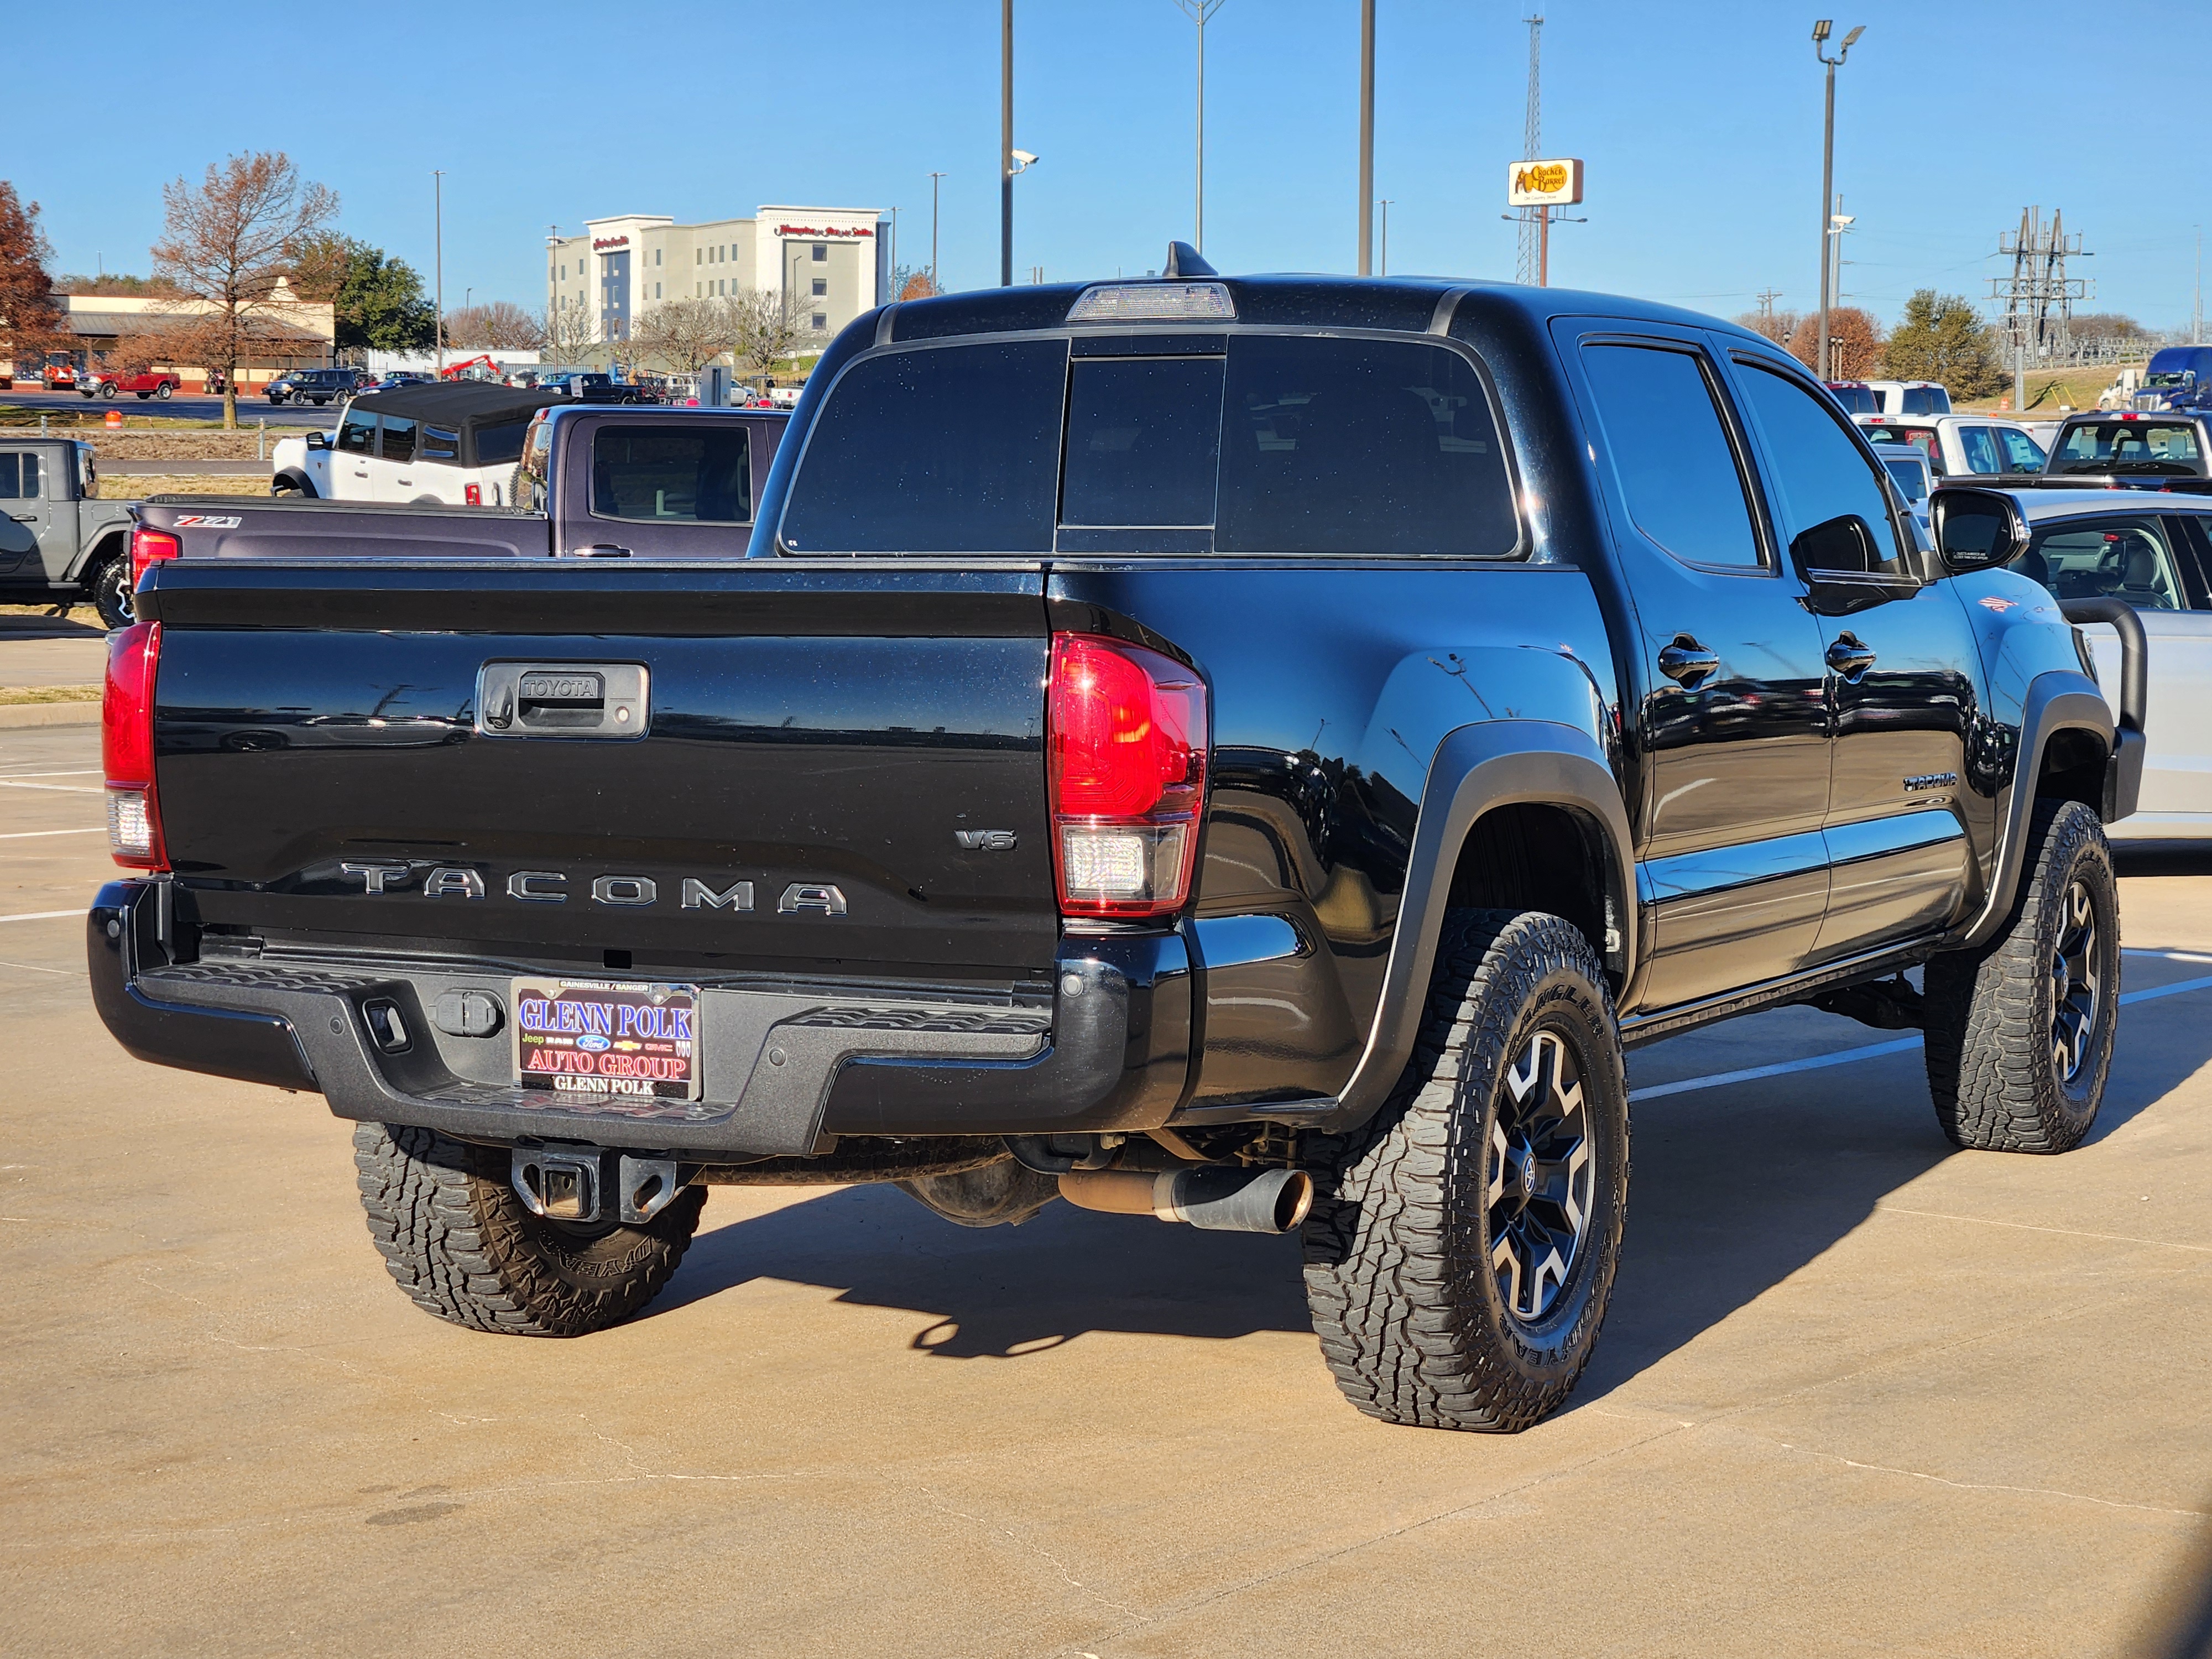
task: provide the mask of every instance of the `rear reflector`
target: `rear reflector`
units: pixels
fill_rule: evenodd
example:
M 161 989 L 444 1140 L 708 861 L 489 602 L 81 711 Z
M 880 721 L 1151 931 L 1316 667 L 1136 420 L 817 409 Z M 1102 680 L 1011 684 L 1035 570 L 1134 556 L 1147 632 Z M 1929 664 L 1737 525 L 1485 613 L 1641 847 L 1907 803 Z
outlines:
M 167 532 L 140 528 L 133 531 L 131 539 L 131 574 L 134 591 L 149 563 L 179 557 L 181 550 L 179 538 Z
M 1207 693 L 1197 673 L 1161 653 L 1101 636 L 1060 633 L 1053 638 L 1048 747 L 1054 818 L 1054 850 L 1060 907 L 1068 915 L 1144 916 L 1173 914 L 1190 896 L 1208 740 Z
M 153 714 L 160 641 L 159 623 L 139 623 L 110 635 L 102 710 L 103 756 L 112 854 L 118 864 L 134 868 L 165 871 L 167 867 L 154 781 Z
M 1232 321 L 1237 313 L 1227 288 L 1219 283 L 1148 283 L 1096 285 L 1081 292 L 1067 313 L 1066 322 L 1181 321 Z
M 471 506 L 481 506 L 483 502 L 482 486 L 478 483 L 469 483 L 465 486 L 465 504 Z

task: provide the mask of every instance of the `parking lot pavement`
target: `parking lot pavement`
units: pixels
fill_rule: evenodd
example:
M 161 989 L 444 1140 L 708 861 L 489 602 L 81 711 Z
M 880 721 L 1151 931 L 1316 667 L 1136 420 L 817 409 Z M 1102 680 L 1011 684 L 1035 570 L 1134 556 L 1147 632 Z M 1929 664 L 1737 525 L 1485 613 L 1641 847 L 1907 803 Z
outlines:
M 0 686 L 40 688 L 60 685 L 99 684 L 104 678 L 106 653 L 106 633 L 101 627 L 66 618 L 30 614 L 0 615 Z
M 139 1066 L 114 1048 L 86 1005 L 79 925 L 68 915 L 0 923 L 0 1038 L 15 1074 L 0 1103 L 0 1215 L 10 1319 L 0 1363 L 0 1545 L 8 1553 L 9 1647 L 85 1653 L 490 1652 L 526 1640 L 607 1654 L 1439 1654 L 2088 1653 L 2128 1651 L 2185 1575 L 2212 1497 L 2212 988 L 2142 997 L 2126 1008 L 2118 1070 L 2092 1142 L 2058 1159 L 1954 1153 L 1937 1134 L 1911 1036 L 1790 1010 L 1639 1052 L 1628 1256 L 1603 1341 L 1569 1409 L 1518 1437 L 1457 1436 L 1376 1425 L 1340 1401 L 1307 1329 L 1292 1244 L 1053 1207 L 1021 1230 L 959 1231 L 886 1188 L 714 1190 L 702 1232 L 664 1302 L 632 1325 L 574 1343 L 465 1334 L 417 1313 L 386 1283 L 354 1200 L 347 1130 L 312 1098 Z M 0 915 L 77 911 L 105 874 L 94 732 L 0 732 Z M 2123 896 L 2130 945 L 2126 985 L 2137 996 L 2212 975 L 2211 857 L 2131 860 Z M 1901 1040 L 1887 1054 L 1743 1082 L 1665 1085 Z

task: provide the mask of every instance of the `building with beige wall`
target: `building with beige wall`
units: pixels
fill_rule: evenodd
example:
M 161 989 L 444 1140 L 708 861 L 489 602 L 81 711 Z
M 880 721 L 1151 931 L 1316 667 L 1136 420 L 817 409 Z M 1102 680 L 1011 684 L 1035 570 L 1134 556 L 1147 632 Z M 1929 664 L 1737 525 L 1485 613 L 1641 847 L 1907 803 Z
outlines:
M 582 312 L 591 320 L 590 339 L 600 343 L 628 339 L 635 319 L 655 305 L 678 299 L 720 296 L 755 289 L 794 296 L 801 319 L 824 342 L 855 317 L 874 307 L 889 287 L 883 222 L 878 210 L 763 204 L 754 216 L 680 225 L 666 216 L 627 215 L 588 221 L 582 236 L 549 239 L 546 246 L 548 307 Z
M 88 362 L 105 365 L 122 356 L 147 355 L 149 368 L 176 372 L 190 390 L 205 384 L 210 366 L 160 361 L 164 332 L 221 309 L 215 303 L 159 295 L 68 295 L 56 296 L 64 309 L 64 323 Z M 246 307 L 258 337 L 251 360 L 239 367 L 239 385 L 259 385 L 290 369 L 330 365 L 334 356 L 335 308 L 331 302 L 312 302 L 298 298 L 281 277 L 269 297 Z

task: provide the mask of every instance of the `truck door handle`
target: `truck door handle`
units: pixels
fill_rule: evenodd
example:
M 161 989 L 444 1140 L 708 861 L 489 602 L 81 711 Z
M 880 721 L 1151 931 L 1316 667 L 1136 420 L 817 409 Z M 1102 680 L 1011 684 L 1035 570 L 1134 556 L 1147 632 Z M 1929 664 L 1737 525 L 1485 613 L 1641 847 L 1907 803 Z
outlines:
M 22 523 L 33 523 L 37 521 L 39 515 L 35 514 L 13 514 L 9 515 L 13 521 Z
M 1827 647 L 1825 659 L 1829 668 L 1846 683 L 1856 684 L 1877 659 L 1877 653 L 1848 631 L 1844 631 Z
M 1657 665 L 1662 673 L 1690 690 L 1718 671 L 1721 662 L 1717 654 L 1704 647 L 1690 635 L 1680 634 L 1657 653 Z
M 626 547 L 608 544 L 598 544 L 571 550 L 571 556 L 592 558 L 617 558 L 630 556 L 630 550 Z

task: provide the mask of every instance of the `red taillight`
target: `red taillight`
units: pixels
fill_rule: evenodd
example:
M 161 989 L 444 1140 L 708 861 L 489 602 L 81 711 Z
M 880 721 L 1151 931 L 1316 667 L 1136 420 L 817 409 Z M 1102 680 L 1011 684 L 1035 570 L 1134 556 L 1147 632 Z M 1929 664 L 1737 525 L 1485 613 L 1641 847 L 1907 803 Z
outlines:
M 483 502 L 482 485 L 472 483 L 465 485 L 465 504 L 471 506 L 481 506 Z
M 131 539 L 131 574 L 134 591 L 149 563 L 179 557 L 181 550 L 179 538 L 171 533 L 143 528 L 133 530 Z
M 1047 732 L 1054 860 L 1060 908 L 1066 915 L 1152 916 L 1179 910 L 1189 898 L 1208 743 L 1207 693 L 1196 672 L 1158 653 L 1099 636 L 1057 633 L 1053 640 Z
M 103 756 L 112 854 L 117 863 L 130 867 L 161 871 L 167 866 L 155 788 L 154 765 L 154 699 L 160 644 L 160 623 L 139 623 L 110 635 L 102 713 Z

